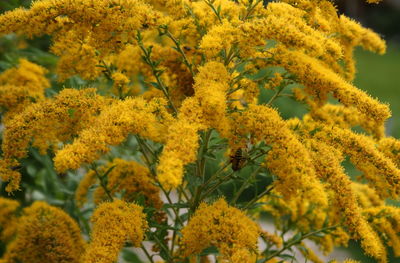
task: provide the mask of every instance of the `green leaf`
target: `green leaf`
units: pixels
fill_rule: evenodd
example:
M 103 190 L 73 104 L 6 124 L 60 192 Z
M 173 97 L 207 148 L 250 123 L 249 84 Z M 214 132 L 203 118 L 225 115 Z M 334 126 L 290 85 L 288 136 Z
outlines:
M 133 263 L 144 263 L 140 259 L 132 250 L 128 249 L 123 249 L 122 253 L 122 257 L 126 262 Z
M 297 233 L 290 239 L 294 242 L 299 242 L 302 238 L 303 234 L 302 236 L 302 233 L 299 232 Z
M 73 118 L 74 116 L 75 111 L 76 113 L 76 109 L 71 108 L 69 109 L 68 110 L 68 114 L 70 118 Z
M 219 252 L 217 248 L 213 246 L 209 247 L 203 250 L 200 254 L 201 256 L 203 255 L 218 254 Z

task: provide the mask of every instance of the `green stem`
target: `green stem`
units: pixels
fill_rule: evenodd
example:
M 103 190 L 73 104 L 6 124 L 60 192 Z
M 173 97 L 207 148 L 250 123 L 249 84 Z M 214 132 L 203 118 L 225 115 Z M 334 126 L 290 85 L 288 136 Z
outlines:
M 157 83 L 159 87 L 162 91 L 167 100 L 170 106 L 173 110 L 176 116 L 177 114 L 177 110 L 173 103 L 169 94 L 168 89 L 164 84 L 160 77 L 162 71 L 158 69 L 157 68 L 157 63 L 151 59 L 151 51 L 145 48 L 141 37 L 140 32 L 138 32 L 138 34 L 137 41 L 140 48 L 144 54 L 143 58 L 146 63 L 147 64 L 151 67 L 153 75 L 156 79 Z
M 189 197 L 181 185 L 177 187 L 179 188 L 178 189 L 181 194 L 185 197 L 186 201 L 188 201 L 191 199 Z
M 231 165 L 230 161 L 228 161 L 223 165 L 225 166 L 223 166 L 212 175 L 203 185 L 205 187 L 215 179 L 230 165 Z
M 213 130 L 211 129 L 207 131 L 204 137 L 204 142 L 201 153 L 200 160 L 200 173 L 199 175 L 203 180 L 204 183 L 205 170 L 206 160 L 205 155 L 207 152 L 209 143 Z
M 243 19 L 244 22 L 251 14 L 254 10 L 254 9 L 258 4 L 262 2 L 262 0 L 257 0 L 255 4 L 253 6 L 252 4 L 248 7 L 247 12 Z
M 165 28 L 165 32 L 164 32 L 174 43 L 178 52 L 181 54 L 185 65 L 188 67 L 191 74 L 192 76 L 196 75 L 194 73 L 192 64 L 190 63 L 189 62 L 185 53 L 182 49 L 180 44 L 178 40 L 174 37 L 169 30 Z
M 113 198 L 109 190 L 108 189 L 106 183 L 105 185 L 103 178 L 104 180 L 103 176 L 101 176 L 98 172 L 96 167 L 94 166 L 96 165 L 92 165 L 92 169 L 93 169 L 96 175 L 100 182 L 100 185 L 104 190 L 106 194 L 109 199 L 109 201 L 113 201 Z
M 197 207 L 200 202 L 200 197 L 205 185 L 204 183 L 205 173 L 205 167 L 206 163 L 205 154 L 207 153 L 208 149 L 209 141 L 211 137 L 213 129 L 210 129 L 204 134 L 203 139 L 203 143 L 200 149 L 199 150 L 199 154 L 197 162 L 197 177 L 198 177 L 202 178 L 203 184 L 198 186 L 193 197 L 191 201 L 191 205 L 190 212 L 193 212 Z
M 229 179 L 235 174 L 235 171 L 232 171 L 231 173 L 223 177 L 221 177 L 217 183 L 206 191 L 200 199 L 199 202 L 200 202 L 205 198 L 211 194 L 213 192 L 221 185 Z
M 278 89 L 273 96 L 268 102 L 267 105 L 270 106 L 273 102 L 274 100 L 278 98 L 280 94 L 283 90 L 285 87 L 286 86 L 282 86 L 278 88 Z
M 261 198 L 266 195 L 270 193 L 274 188 L 274 186 L 269 187 L 271 188 L 266 188 L 263 192 L 258 195 L 250 201 L 246 205 L 243 209 L 247 209 Z
M 170 252 L 173 258 L 174 254 L 175 243 L 177 235 L 177 226 L 178 228 L 177 220 L 175 220 L 174 225 L 173 235 L 172 238 L 170 251 L 172 252 Z M 179 190 L 178 192 L 178 203 L 180 203 L 181 202 L 182 194 Z M 177 211 L 179 215 L 179 213 L 180 209 L 178 206 Z
M 249 184 L 249 182 L 255 178 L 262 167 L 260 166 L 258 166 L 255 171 L 251 174 L 241 186 L 231 201 L 231 205 L 235 204 L 242 193 L 247 187 Z
M 152 263 L 154 263 L 154 261 L 152 257 L 147 250 L 142 244 L 141 247 L 149 261 Z
M 104 60 L 100 60 L 100 62 L 104 65 L 102 66 L 106 69 L 102 71 L 105 77 L 109 80 L 113 81 L 112 76 L 112 72 L 111 70 L 105 62 Z
M 323 228 L 312 232 L 310 232 L 304 235 L 299 239 L 293 240 L 285 244 L 283 248 L 273 253 L 264 259 L 263 263 L 266 262 L 271 259 L 278 256 L 284 251 L 288 249 L 294 245 L 301 243 L 303 240 L 309 237 L 322 232 L 334 229 L 340 226 L 340 224 L 339 224 L 332 226 Z
M 136 136 L 139 146 L 144 157 L 147 165 L 149 169 L 157 183 L 160 188 L 166 197 L 169 203 L 169 204 L 173 205 L 173 203 L 169 196 L 169 195 L 166 190 L 162 187 L 161 183 L 157 180 L 157 176 L 155 171 L 146 152 L 144 144 L 144 142 L 140 137 Z M 172 205 L 172 209 L 174 213 L 176 218 L 179 222 L 182 226 L 183 224 L 179 216 L 179 214 L 173 206 Z M 147 145 L 148 149 L 149 147 L 149 152 L 155 152 L 150 149 L 151 148 Z
M 237 54 L 235 46 L 232 46 L 229 51 L 228 55 L 227 55 L 225 60 L 224 65 L 227 66 Z
M 167 256 L 168 257 L 167 262 L 171 262 L 172 263 L 174 262 L 172 257 L 170 253 L 168 248 L 165 245 L 157 236 L 150 232 L 153 238 L 160 247 L 160 248 L 164 250 Z
M 222 23 L 222 20 L 219 13 L 215 8 L 213 4 L 214 3 L 210 3 L 212 2 L 208 0 L 205 0 L 205 2 L 209 7 L 210 5 L 210 7 L 217 17 L 220 23 Z

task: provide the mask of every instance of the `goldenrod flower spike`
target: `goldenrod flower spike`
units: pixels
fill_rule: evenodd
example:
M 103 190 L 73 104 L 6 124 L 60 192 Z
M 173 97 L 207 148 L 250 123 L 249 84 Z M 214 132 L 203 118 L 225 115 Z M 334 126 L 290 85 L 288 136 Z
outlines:
M 257 251 L 257 242 L 260 232 L 259 226 L 249 218 L 243 212 L 236 208 L 228 206 L 224 199 L 220 199 L 210 205 L 202 203 L 188 223 L 182 230 L 182 237 L 180 241 L 181 247 L 181 253 L 183 257 L 189 257 L 201 252 L 204 249 L 213 246 L 217 247 L 222 255 L 222 259 L 231 262 L 254 262 Z
M 86 249 L 81 261 L 83 263 L 112 263 L 117 260 L 119 252 L 124 246 L 125 242 L 129 240 L 135 247 L 139 247 L 144 238 L 144 234 L 147 228 L 146 215 L 142 212 L 143 208 L 135 204 L 126 202 L 119 200 L 113 200 L 115 201 L 102 203 L 95 211 L 91 219 L 93 225 L 93 229 L 91 235 L 91 240 Z
M 274 53 L 274 59 L 276 64 L 285 67 L 287 70 L 296 75 L 300 82 L 306 86 L 305 91 L 314 97 L 317 102 L 321 104 L 325 104 L 329 93 L 330 93 L 346 106 L 353 106 L 362 114 L 375 121 L 376 125 L 380 125 L 389 118 L 391 114 L 388 106 L 380 103 L 376 100 L 372 98 L 364 92 L 356 88 L 329 69 L 316 59 L 298 51 L 290 51 L 279 46 Z
M 361 210 L 357 202 L 355 193 L 353 192 L 351 179 L 345 174 L 341 164 L 343 157 L 340 152 L 333 147 L 329 146 L 322 142 L 311 140 L 310 142 L 310 148 L 317 172 L 321 177 L 325 179 L 330 186 L 329 188 L 333 190 L 335 194 L 335 198 L 341 212 L 344 213 L 345 223 L 348 228 L 350 233 L 353 233 L 355 238 L 361 240 L 361 245 L 366 253 L 377 259 L 382 260 L 381 262 L 385 262 L 386 258 L 386 251 L 378 235 L 367 222 L 365 217 L 362 215 Z
M 159 164 L 157 168 L 158 179 L 162 185 L 168 189 L 177 187 L 181 184 L 184 172 L 184 165 L 195 161 L 197 156 L 198 142 L 199 137 L 197 132 L 211 128 L 215 128 L 223 136 L 229 135 L 229 122 L 226 116 L 226 110 L 227 106 L 226 99 L 226 92 L 229 87 L 230 76 L 225 67 L 222 63 L 211 61 L 200 68 L 198 73 L 195 78 L 194 88 L 195 94 L 193 97 L 185 99 L 182 103 L 176 120 L 168 129 L 166 144 L 160 157 Z
M 0 228 L 1 230 L 0 235 L 0 239 L 3 243 L 7 243 L 12 239 L 16 232 L 18 224 L 18 220 L 16 212 L 20 206 L 19 202 L 18 201 L 1 197 L 0 198 Z
M 137 30 L 156 26 L 162 23 L 162 14 L 153 10 L 145 1 L 137 0 L 124 0 L 118 1 L 100 0 L 95 2 L 86 0 L 43 0 L 41 1 L 34 1 L 29 9 L 20 8 L 7 12 L 0 17 L 0 35 L 16 32 L 32 37 L 47 34 L 53 36 L 54 44 L 51 48 L 52 52 L 60 57 L 58 68 L 59 78 L 63 80 L 77 73 L 88 79 L 92 79 L 100 75 L 102 71 L 95 65 L 100 65 L 102 60 L 111 53 L 121 50 L 127 42 L 131 43 L 135 42 Z
M 42 154 L 46 153 L 48 148 L 55 147 L 58 142 L 63 142 L 68 140 L 86 126 L 90 126 L 93 117 L 106 103 L 106 99 L 96 94 L 94 89 L 85 89 L 81 90 L 69 89 L 65 89 L 52 99 L 46 99 L 30 105 L 24 109 L 21 113 L 17 114 L 6 123 L 6 128 L 3 137 L 2 149 L 3 153 L 2 160 L 0 160 L 0 167 L 3 171 L 1 174 L 3 180 L 8 181 L 7 191 L 11 192 L 19 188 L 20 175 L 18 171 L 19 164 L 18 160 L 26 157 L 29 145 L 31 141 L 33 146 L 38 148 Z
M 129 202 L 132 201 L 142 194 L 145 197 L 146 205 L 154 207 L 158 209 L 162 207 L 162 202 L 160 198 L 160 189 L 156 186 L 148 168 L 134 161 L 128 161 L 117 158 L 103 166 L 97 168 L 97 171 L 89 170 L 79 184 L 75 194 L 75 199 L 80 207 L 87 201 L 87 197 L 90 187 L 93 187 L 98 181 L 96 172 L 102 175 L 107 173 L 107 182 L 106 186 L 110 194 L 113 195 L 119 193 L 123 193 L 122 199 Z M 97 186 L 93 194 L 93 199 L 96 204 L 99 204 L 107 200 L 109 197 L 105 191 L 104 188 Z
M 156 98 L 149 103 L 142 98 L 127 98 L 125 101 L 119 100 L 104 108 L 101 113 L 92 124 L 91 126 L 81 131 L 78 138 L 71 144 L 66 145 L 64 148 L 57 152 L 54 160 L 56 169 L 60 172 L 66 171 L 68 169 L 76 169 L 85 163 L 89 164 L 98 159 L 102 153 L 108 152 L 111 145 L 117 145 L 123 142 L 129 134 L 136 134 L 159 142 L 165 140 L 163 132 L 169 119 L 165 106 L 166 106 L 166 101 L 160 98 Z M 158 115 L 152 113 L 158 111 Z
M 400 210 L 398 207 L 388 206 L 383 205 L 381 206 L 377 206 L 364 209 L 363 211 L 365 215 L 374 227 L 380 234 L 382 238 L 385 242 L 387 246 L 392 248 L 394 253 L 396 257 L 400 256 L 400 239 L 398 235 L 400 228 L 398 223 L 400 219 Z
M 0 74 L 0 106 L 6 110 L 7 112 L 3 118 L 5 118 L 5 122 L 14 115 L 24 110 L 31 103 L 40 101 L 44 99 L 44 90 L 50 87 L 50 84 L 45 75 L 48 71 L 44 68 L 25 59 L 20 59 L 18 67 L 11 68 L 5 71 Z
M 370 118 L 368 118 L 368 115 L 360 114 L 355 107 L 348 107 L 341 105 L 326 104 L 321 107 L 315 107 L 315 104 L 311 105 L 312 109 L 310 114 L 314 120 L 326 123 L 328 125 L 340 127 L 346 129 L 352 128 L 357 126 L 361 126 L 364 130 L 378 138 L 382 138 L 384 135 L 384 124 L 378 125 Z
M 385 157 L 383 153 L 376 149 L 374 141 L 370 138 L 364 135 L 355 133 L 349 130 L 342 129 L 337 127 L 327 128 L 326 126 L 321 133 L 317 133 L 316 135 L 333 146 L 341 150 L 342 152 L 351 157 L 351 162 L 359 169 L 364 172 L 364 176 L 373 183 L 372 185 L 376 188 L 380 195 L 386 197 L 390 196 L 395 197 L 399 195 L 400 191 L 400 171 L 392 161 L 390 158 Z
M 249 107 L 236 121 L 239 125 L 243 127 L 239 134 L 251 133 L 254 142 L 264 141 L 268 144 L 273 145 L 272 149 L 267 155 L 265 165 L 273 173 L 278 176 L 279 179 L 276 183 L 277 190 L 286 197 L 292 197 L 298 195 L 313 197 L 312 199 L 321 206 L 326 206 L 328 202 L 324 188 L 317 178 L 310 154 L 294 133 L 289 128 L 285 122 L 279 115 L 277 111 L 266 106 L 258 105 L 249 105 Z
M 81 236 L 80 230 L 77 223 L 67 214 L 60 209 L 49 205 L 45 202 L 37 201 L 29 207 L 25 208 L 21 217 L 18 222 L 18 226 L 15 239 L 8 245 L 3 258 L 7 263 L 29 262 L 36 263 L 41 263 L 45 262 L 52 263 L 79 263 L 83 252 L 85 248 L 85 243 Z

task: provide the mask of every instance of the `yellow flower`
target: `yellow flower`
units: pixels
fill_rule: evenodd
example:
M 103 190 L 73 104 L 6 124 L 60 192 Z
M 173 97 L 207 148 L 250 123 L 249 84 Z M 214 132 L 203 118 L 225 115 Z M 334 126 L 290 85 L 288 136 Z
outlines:
M 306 148 L 301 143 L 296 136 L 289 128 L 285 122 L 279 115 L 276 110 L 260 105 L 249 105 L 249 109 L 239 116 L 235 121 L 241 128 L 238 130 L 241 135 L 251 134 L 251 139 L 254 144 L 262 140 L 273 146 L 271 151 L 267 155 L 265 165 L 271 172 L 278 176 L 279 180 L 276 181 L 276 189 L 282 194 L 287 197 L 293 197 L 299 194 L 303 196 L 314 197 L 311 199 L 322 206 L 327 206 L 327 197 L 324 188 L 317 178 L 315 172 L 310 155 Z
M 182 230 L 182 237 L 180 241 L 181 247 L 181 252 L 183 257 L 189 257 L 200 252 L 204 249 L 213 246 L 217 247 L 223 259 L 232 262 L 252 262 L 257 251 L 257 242 L 260 232 L 258 225 L 245 215 L 245 213 L 236 208 L 228 206 L 224 199 L 219 199 L 211 205 L 202 203 L 188 223 Z
M 17 67 L 8 69 L 0 74 L 0 106 L 6 109 L 8 112 L 5 117 L 5 121 L 17 113 L 23 111 L 23 109 L 32 103 L 40 101 L 44 99 L 44 90 L 50 87 L 50 84 L 45 75 L 48 71 L 44 68 L 25 59 L 20 59 Z
M 20 175 L 17 167 L 19 166 L 18 159 L 22 159 L 27 155 L 27 151 L 31 141 L 33 146 L 38 148 L 43 155 L 51 147 L 55 148 L 58 143 L 67 141 L 85 127 L 89 126 L 94 117 L 106 103 L 106 99 L 96 94 L 94 89 L 85 89 L 81 90 L 69 89 L 65 89 L 56 96 L 31 105 L 27 107 L 20 113 L 16 115 L 6 123 L 6 128 L 3 137 L 2 147 L 3 153 L 2 160 L 0 160 L 0 168 L 5 170 L 1 175 L 4 180 L 10 182 L 6 190 L 10 192 L 18 189 L 20 179 Z
M 91 219 L 93 226 L 91 237 L 91 241 L 88 246 L 82 258 L 81 262 L 86 263 L 92 262 L 95 263 L 112 263 L 117 260 L 119 252 L 123 247 L 127 239 L 136 247 L 139 247 L 144 238 L 144 233 L 147 228 L 147 223 L 145 214 L 142 212 L 143 208 L 135 204 L 129 203 L 119 200 L 115 200 L 112 202 L 106 202 L 101 204 L 95 211 Z
M 19 220 L 16 238 L 9 244 L 3 257 L 7 263 L 28 262 L 37 263 L 41 262 L 58 263 L 78 263 L 85 248 L 85 244 L 81 236 L 80 230 L 77 223 L 63 211 L 59 208 L 53 207 L 43 202 L 37 201 L 31 206 L 23 210 L 23 214 Z
M 155 141 L 164 141 L 164 136 L 163 131 L 165 128 L 165 123 L 169 121 L 169 117 L 165 110 L 166 103 L 164 100 L 157 98 L 148 103 L 143 98 L 127 98 L 126 100 L 116 101 L 103 109 L 101 113 L 94 121 L 91 126 L 82 130 L 72 144 L 68 144 L 64 148 L 57 152 L 54 160 L 56 169 L 60 172 L 70 169 L 76 169 L 85 163 L 91 163 L 99 158 L 102 153 L 109 152 L 109 145 L 117 145 L 123 142 L 129 134 L 137 134 Z
M 0 240 L 5 243 L 6 243 L 11 240 L 11 239 L 14 235 L 16 232 L 18 225 L 18 219 L 16 213 L 20 205 L 18 201 L 1 197 L 0 198 L 0 227 L 1 231 L 0 236 Z
M 128 202 L 133 201 L 141 195 L 143 195 L 146 201 L 146 205 L 161 209 L 162 203 L 159 194 L 160 191 L 158 187 L 154 185 L 154 181 L 152 178 L 148 169 L 142 165 L 134 161 L 127 161 L 117 158 L 101 167 L 98 167 L 97 171 L 100 175 L 104 174 L 108 171 L 110 171 L 107 175 L 107 182 L 106 186 L 110 194 L 114 195 L 118 193 L 123 194 L 122 199 Z M 92 170 L 89 170 L 78 186 L 75 197 L 81 207 L 86 201 L 86 196 L 90 187 L 94 185 L 97 181 L 96 172 Z M 108 199 L 109 198 L 105 192 L 104 188 L 97 186 L 94 193 L 94 202 L 98 204 Z

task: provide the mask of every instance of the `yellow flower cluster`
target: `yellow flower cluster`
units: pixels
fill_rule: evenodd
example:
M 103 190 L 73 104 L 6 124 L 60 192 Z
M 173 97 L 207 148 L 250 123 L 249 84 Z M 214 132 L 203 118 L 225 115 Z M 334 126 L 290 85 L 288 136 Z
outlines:
M 106 186 L 110 194 L 114 196 L 117 193 L 123 193 L 122 199 L 128 202 L 133 201 L 141 195 L 145 197 L 147 207 L 148 206 L 152 206 L 158 209 L 163 205 L 159 195 L 159 188 L 154 185 L 154 181 L 152 178 L 148 169 L 135 161 L 127 161 L 117 158 L 103 166 L 95 170 L 89 170 L 79 184 L 75 194 L 75 199 L 81 207 L 86 202 L 89 189 L 98 182 L 97 174 L 102 175 L 109 171 L 110 171 L 107 175 L 107 182 Z M 109 198 L 104 188 L 97 186 L 93 194 L 95 203 L 101 203 Z
M 85 0 L 66 0 L 60 1 L 48 0 L 34 1 L 30 9 L 19 8 L 6 13 L 0 17 L 0 34 L 16 32 L 30 36 L 53 35 L 54 43 L 50 50 L 60 57 L 58 68 L 59 78 L 62 80 L 75 74 L 80 74 L 85 78 L 92 79 L 102 73 L 98 66 L 105 57 L 111 53 L 120 51 L 126 43 L 132 42 L 136 36 L 136 30 L 155 26 L 162 16 L 143 1 L 124 0 L 120 1 L 103 0 L 94 2 Z
M 80 230 L 76 222 L 63 211 L 59 208 L 53 207 L 43 202 L 37 201 L 29 207 L 23 209 L 22 215 L 17 221 L 17 228 L 15 232 L 16 236 L 8 245 L 2 259 L 8 263 L 29 262 L 36 263 L 42 262 L 57 263 L 68 263 L 66 262 L 78 263 L 85 248 L 85 243 L 81 236 Z M 9 203 L 16 202 L 10 200 Z M 2 199 L 2 203 L 6 202 Z
M 184 165 L 196 160 L 198 145 L 198 131 L 207 129 L 214 128 L 223 135 L 228 134 L 229 123 L 225 115 L 227 106 L 225 93 L 229 86 L 228 84 L 230 77 L 226 69 L 222 63 L 216 62 L 209 62 L 199 69 L 199 73 L 196 76 L 194 86 L 195 93 L 193 97 L 186 99 L 182 104 L 176 121 L 169 127 L 165 145 L 158 168 L 158 178 L 162 185 L 168 188 L 179 186 L 182 182 Z
M 32 104 L 25 108 L 21 113 L 17 114 L 6 123 L 6 129 L 3 136 L 3 142 L 2 146 L 3 154 L 3 158 L 0 162 L 1 176 L 3 180 L 10 182 L 6 190 L 10 192 L 19 189 L 20 173 L 14 168 L 19 166 L 18 160 L 26 157 L 28 148 L 31 141 L 33 146 L 39 148 L 40 152 L 44 154 L 47 149 L 56 147 L 58 142 L 65 142 L 75 135 L 86 126 L 90 126 L 92 119 L 106 103 L 106 99 L 96 94 L 95 89 L 85 89 L 81 90 L 69 89 L 65 89 L 52 99 L 45 99 L 37 103 Z
M 325 178 L 330 187 L 334 193 L 336 205 L 344 215 L 345 220 L 345 224 L 348 228 L 349 232 L 355 234 L 357 239 L 361 239 L 361 244 L 365 251 L 376 258 L 386 258 L 386 254 L 385 249 L 381 243 L 377 234 L 368 223 L 361 213 L 361 210 L 357 203 L 356 196 L 351 187 L 352 181 L 344 172 L 340 164 L 343 159 L 340 152 L 333 147 L 324 144 L 316 140 L 311 140 L 309 141 L 315 163 L 316 170 L 321 177 Z
M 117 145 L 123 142 L 130 133 L 136 134 L 157 141 L 163 141 L 165 136 L 163 132 L 167 124 L 169 124 L 171 117 L 166 108 L 166 101 L 160 97 L 148 102 L 141 98 L 128 98 L 125 100 L 118 100 L 105 107 L 90 126 L 83 129 L 79 132 L 79 137 L 56 153 L 54 160 L 56 169 L 61 173 L 68 169 L 77 169 L 84 163 L 91 163 L 99 158 L 101 153 L 109 152 L 109 145 Z
M 6 70 L 0 74 L 0 107 L 7 111 L 6 119 L 9 119 L 11 115 L 21 112 L 28 104 L 40 101 L 44 99 L 44 90 L 50 87 L 50 83 L 45 76 L 47 70 L 40 66 L 30 62 L 25 59 L 20 59 L 17 67 Z
M 17 201 L 1 197 L 0 200 L 0 227 L 1 231 L 0 236 L 0 240 L 5 243 L 6 243 L 11 240 L 15 233 L 18 225 L 16 213 L 20 205 Z
M 181 247 L 182 256 L 187 257 L 200 253 L 204 249 L 213 246 L 217 247 L 222 256 L 221 260 L 229 262 L 254 262 L 257 251 L 257 240 L 260 234 L 260 230 L 257 224 L 245 215 L 243 211 L 228 205 L 224 199 L 220 199 L 209 205 L 204 203 L 200 205 L 193 216 L 182 230 Z
M 112 263 L 117 260 L 119 252 L 123 247 L 126 241 L 130 241 L 134 247 L 139 247 L 144 238 L 144 233 L 147 228 L 147 222 L 143 213 L 143 208 L 135 204 L 129 203 L 119 200 L 115 200 L 112 202 L 106 202 L 101 204 L 95 211 L 91 219 L 93 226 L 91 237 L 91 241 L 88 245 L 82 258 L 81 262 L 86 263 Z
M 238 129 L 238 133 L 244 135 L 250 133 L 254 144 L 262 140 L 269 144 L 273 145 L 272 150 L 268 153 L 265 164 L 279 179 L 276 184 L 276 189 L 283 194 L 287 196 L 292 196 L 302 195 L 307 196 L 323 207 L 327 205 L 327 197 L 323 187 L 317 178 L 310 154 L 304 146 L 281 118 L 276 110 L 262 105 L 250 105 L 247 111 L 239 115 L 235 122 L 244 128 Z

